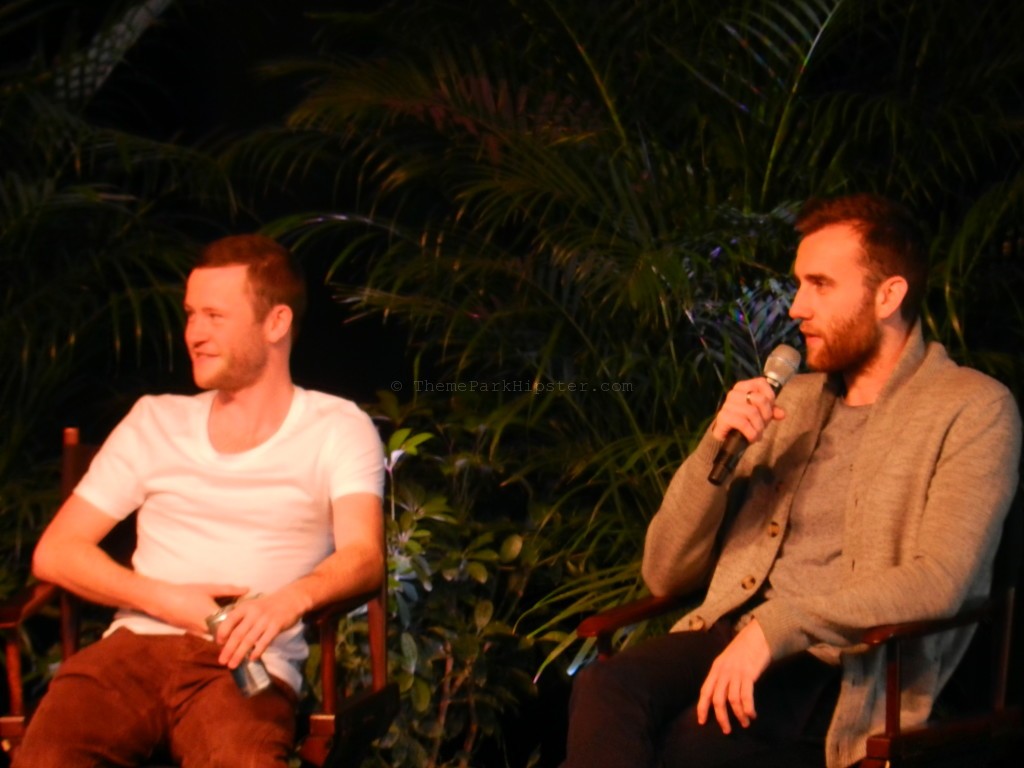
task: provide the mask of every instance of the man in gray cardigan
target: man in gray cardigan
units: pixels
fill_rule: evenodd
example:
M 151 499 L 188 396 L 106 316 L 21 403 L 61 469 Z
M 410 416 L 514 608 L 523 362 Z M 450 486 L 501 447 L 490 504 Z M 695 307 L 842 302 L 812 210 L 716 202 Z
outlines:
M 811 374 L 796 376 L 777 397 L 764 378 L 741 381 L 732 388 L 700 445 L 678 470 L 646 535 L 642 574 L 654 595 L 679 594 L 708 584 L 705 599 L 662 637 L 649 640 L 582 671 L 574 684 L 566 762 L 571 768 L 768 765 L 781 743 L 812 743 L 812 762 L 844 768 L 864 757 L 866 735 L 882 729 L 883 666 L 881 656 L 858 645 L 863 630 L 874 625 L 941 617 L 987 591 L 1002 523 L 1018 484 L 1021 435 L 1020 415 L 1010 391 L 989 377 L 951 362 L 941 345 L 924 342 L 917 312 L 926 283 L 926 255 L 915 225 L 902 208 L 878 196 L 858 195 L 807 203 L 796 224 L 802 238 L 793 268 L 799 286 L 789 314 L 799 321 Z M 970 630 L 949 632 L 920 641 L 906 656 L 903 725 L 921 723 L 966 648 Z M 715 455 L 733 429 L 750 443 L 730 479 L 719 487 L 707 480 Z

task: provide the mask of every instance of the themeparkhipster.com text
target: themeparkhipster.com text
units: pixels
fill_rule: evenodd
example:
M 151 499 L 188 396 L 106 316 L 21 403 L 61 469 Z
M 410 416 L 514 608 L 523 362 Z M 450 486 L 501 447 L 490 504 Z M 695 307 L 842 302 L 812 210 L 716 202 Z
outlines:
M 634 388 L 631 382 L 592 381 L 588 380 L 556 381 L 536 381 L 519 379 L 441 381 L 422 379 L 412 380 L 414 393 L 488 393 L 525 393 L 538 394 L 558 392 L 569 393 L 607 392 L 626 393 L 632 392 Z M 405 387 L 403 382 L 396 380 L 390 385 L 393 392 L 401 392 Z

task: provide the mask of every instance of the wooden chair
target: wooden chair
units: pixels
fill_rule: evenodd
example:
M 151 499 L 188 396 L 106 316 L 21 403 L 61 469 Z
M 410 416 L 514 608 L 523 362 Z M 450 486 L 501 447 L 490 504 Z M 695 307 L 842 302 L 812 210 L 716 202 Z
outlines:
M 1015 765 L 1024 743 L 1020 683 L 1022 675 L 1017 659 L 1022 643 L 1019 612 L 1015 612 L 1024 540 L 1024 517 L 1019 496 L 1008 516 L 998 553 L 990 597 L 982 603 L 965 606 L 956 616 L 946 619 L 875 627 L 867 631 L 862 640 L 869 645 L 884 647 L 887 663 L 886 696 L 886 724 L 883 732 L 869 736 L 866 756 L 859 768 L 901 768 L 913 766 L 1001 766 L 1012 759 Z M 931 720 L 924 726 L 906 730 L 900 726 L 901 666 L 901 646 L 904 641 L 972 624 L 980 625 L 970 649 L 937 704 Z M 595 639 L 599 660 L 614 654 L 614 640 L 620 631 L 638 623 L 695 605 L 695 595 L 662 597 L 645 597 L 588 617 L 577 626 L 577 637 Z M 977 691 L 977 668 L 989 667 L 991 683 L 986 703 L 969 707 L 945 706 L 948 692 L 956 689 Z
M 321 648 L 320 679 L 322 698 L 314 712 L 301 716 L 298 730 L 301 739 L 296 751 L 304 764 L 326 768 L 357 766 L 370 743 L 386 731 L 398 708 L 397 684 L 387 682 L 386 620 L 386 581 L 370 592 L 323 607 L 306 617 L 307 626 Z M 22 635 L 26 621 L 54 603 L 59 603 L 61 653 L 65 658 L 78 650 L 81 635 L 83 600 L 51 584 L 35 583 L 20 594 L 0 604 L 0 629 L 4 634 L 9 702 L 8 713 L 0 716 L 0 736 L 4 752 L 13 754 L 21 740 L 27 723 L 27 708 L 22 688 Z M 371 683 L 365 691 L 352 696 L 341 697 L 337 677 L 336 641 L 339 616 L 366 605 L 368 619 Z M 77 428 L 67 428 L 64 433 L 61 476 L 61 499 L 68 498 L 99 447 L 81 443 Z M 134 548 L 134 519 L 130 518 L 110 532 L 102 545 L 116 560 L 127 563 Z

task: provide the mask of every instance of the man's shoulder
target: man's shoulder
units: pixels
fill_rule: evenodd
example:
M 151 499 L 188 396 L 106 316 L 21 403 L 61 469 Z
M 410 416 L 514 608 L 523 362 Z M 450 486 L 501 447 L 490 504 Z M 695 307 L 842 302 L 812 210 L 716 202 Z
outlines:
M 364 410 L 352 400 L 336 395 L 313 389 L 297 388 L 306 400 L 307 407 L 318 412 L 335 412 L 343 414 L 357 414 L 366 415 Z
M 139 397 L 135 402 L 126 418 L 139 419 L 180 419 L 209 407 L 209 401 L 214 394 L 211 392 L 202 392 L 193 395 L 173 394 L 149 394 Z
M 351 424 L 359 424 L 372 426 L 372 420 L 368 413 L 355 402 L 346 398 L 316 390 L 297 388 L 304 400 L 304 406 L 305 418 L 317 421 L 331 420 Z
M 1013 400 L 1013 395 L 1007 386 L 995 378 L 974 368 L 957 363 L 948 354 L 944 346 L 937 342 L 929 342 L 923 362 L 913 377 L 914 388 L 918 390 L 932 390 L 938 396 L 948 399 L 962 399 L 985 402 L 991 402 L 1004 399 Z

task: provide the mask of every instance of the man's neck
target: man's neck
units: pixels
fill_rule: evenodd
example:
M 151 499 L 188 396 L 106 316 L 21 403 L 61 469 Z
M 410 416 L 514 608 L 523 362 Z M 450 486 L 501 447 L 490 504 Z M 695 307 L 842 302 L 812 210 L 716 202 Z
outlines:
M 294 393 L 294 385 L 286 371 L 283 375 L 262 378 L 251 386 L 235 391 L 217 390 L 211 409 L 207 428 L 211 444 L 219 453 L 237 453 L 252 449 L 272 437 L 283 423 L 290 409 Z
M 911 329 L 900 326 L 896 328 L 885 328 L 876 354 L 866 363 L 856 371 L 844 373 L 843 377 L 846 391 L 844 401 L 847 405 L 856 406 L 869 405 L 875 402 L 891 377 L 911 336 Z

